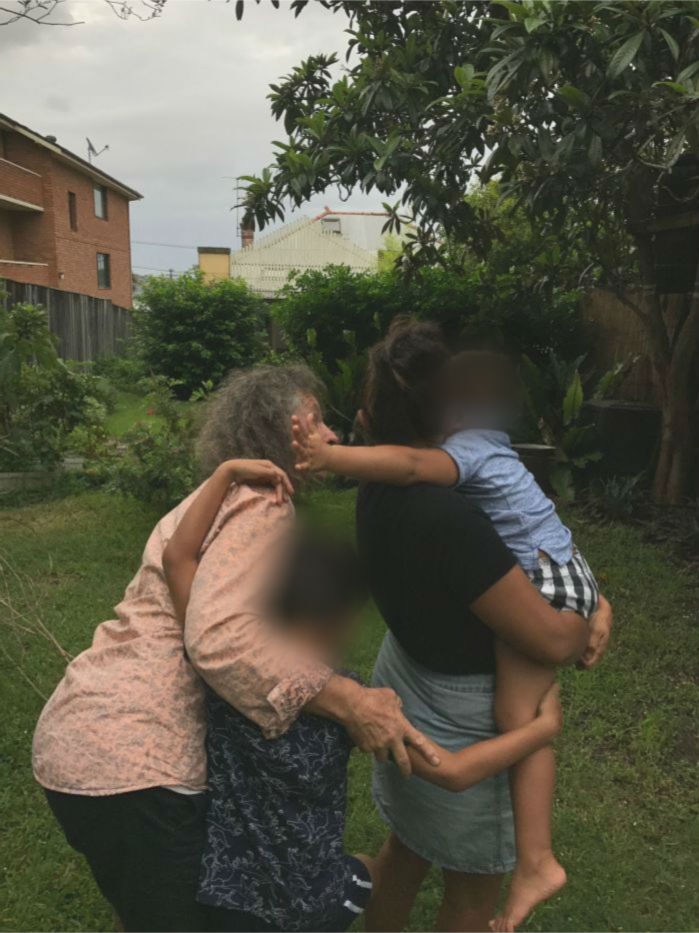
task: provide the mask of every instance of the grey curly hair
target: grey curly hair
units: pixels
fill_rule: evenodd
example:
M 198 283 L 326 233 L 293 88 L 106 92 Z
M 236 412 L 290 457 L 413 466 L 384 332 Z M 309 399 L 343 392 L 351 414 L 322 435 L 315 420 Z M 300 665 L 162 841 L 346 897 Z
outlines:
M 214 394 L 209 402 L 197 443 L 197 459 L 202 474 L 208 475 L 224 460 L 240 458 L 267 459 L 284 469 L 291 478 L 299 479 L 294 470 L 294 457 L 291 448 L 291 416 L 296 412 L 303 397 L 311 395 L 321 400 L 323 385 L 307 365 L 300 364 L 286 365 L 260 365 L 231 373 Z

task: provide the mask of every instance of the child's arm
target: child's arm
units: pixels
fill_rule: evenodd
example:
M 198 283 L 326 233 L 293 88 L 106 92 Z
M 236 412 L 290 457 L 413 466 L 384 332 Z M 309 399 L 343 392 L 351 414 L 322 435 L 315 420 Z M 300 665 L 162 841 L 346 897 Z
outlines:
M 453 487 L 458 482 L 459 474 L 456 464 L 445 451 L 435 448 L 416 448 L 394 445 L 382 445 L 371 447 L 350 447 L 327 443 L 317 430 L 311 417 L 306 421 L 293 415 L 292 422 L 293 441 L 292 446 L 297 456 L 296 470 L 300 472 L 328 471 L 361 480 L 403 485 L 424 482 Z
M 201 548 L 228 490 L 232 483 L 249 483 L 275 486 L 277 503 L 281 505 L 294 490 L 285 472 L 269 461 L 247 460 L 230 460 L 221 464 L 207 481 L 199 494 L 188 508 L 164 550 L 162 558 L 163 569 L 177 618 L 184 622 L 191 586 L 199 561 Z
M 543 696 L 536 718 L 522 727 L 455 752 L 440 749 L 441 764 L 437 767 L 430 766 L 414 751 L 409 749 L 413 773 L 424 779 L 453 792 L 460 792 L 510 767 L 533 752 L 549 744 L 562 729 L 562 715 L 559 698 L 559 686 L 555 683 Z

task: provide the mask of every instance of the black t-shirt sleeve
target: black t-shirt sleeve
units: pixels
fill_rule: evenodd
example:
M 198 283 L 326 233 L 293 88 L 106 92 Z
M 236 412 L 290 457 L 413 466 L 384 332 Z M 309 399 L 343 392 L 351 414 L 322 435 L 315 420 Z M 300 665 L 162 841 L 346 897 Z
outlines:
M 455 494 L 447 509 L 441 508 L 439 551 L 439 571 L 444 585 L 461 603 L 464 607 L 468 607 L 516 565 L 516 559 L 500 538 L 490 520 L 483 512 Z

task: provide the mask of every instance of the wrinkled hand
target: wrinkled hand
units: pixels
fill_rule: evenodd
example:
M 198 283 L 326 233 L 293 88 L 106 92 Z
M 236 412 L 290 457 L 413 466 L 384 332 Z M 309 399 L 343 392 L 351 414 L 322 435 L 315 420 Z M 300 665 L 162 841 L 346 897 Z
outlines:
M 248 460 L 242 459 L 226 461 L 223 466 L 232 481 L 238 484 L 245 483 L 273 486 L 276 492 L 276 502 L 280 505 L 291 497 L 294 493 L 294 488 L 285 471 L 269 460 Z
M 587 646 L 577 664 L 578 668 L 587 670 L 595 666 L 601 659 L 607 650 L 613 622 L 613 612 L 610 604 L 600 593 L 598 608 L 589 621 L 589 636 Z
M 349 714 L 344 723 L 353 741 L 362 751 L 373 753 L 379 762 L 386 762 L 390 754 L 403 775 L 407 777 L 411 774 L 411 765 L 406 746 L 410 746 L 422 755 L 429 764 L 437 767 L 440 762 L 436 747 L 406 719 L 401 710 L 401 700 L 391 688 L 363 688 Z
M 315 472 L 324 470 L 327 464 L 328 452 L 332 447 L 321 436 L 317 429 L 317 424 L 312 414 L 303 419 L 293 414 L 292 419 L 292 449 L 296 456 L 295 469 L 299 472 Z

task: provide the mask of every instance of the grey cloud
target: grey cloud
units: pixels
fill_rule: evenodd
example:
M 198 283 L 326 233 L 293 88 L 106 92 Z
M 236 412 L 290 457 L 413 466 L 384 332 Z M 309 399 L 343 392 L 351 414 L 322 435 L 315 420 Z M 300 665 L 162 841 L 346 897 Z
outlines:
M 119 21 L 101 0 L 72 0 L 67 6 L 73 18 L 86 20 L 84 25 L 65 28 L 20 24 L 0 30 L 0 87 L 5 91 L 0 109 L 41 133 L 54 133 L 62 144 L 84 156 L 86 135 L 99 147 L 110 146 L 97 162 L 106 171 L 142 192 L 145 199 L 132 207 L 132 234 L 134 241 L 236 246 L 234 177 L 257 172 L 272 159 L 272 139 L 283 137 L 283 130 L 269 114 L 268 86 L 310 53 L 344 50 L 344 18 L 310 6 L 297 21 L 286 7 L 276 11 L 268 4 L 247 3 L 243 22 L 236 22 L 232 4 L 202 0 L 169 0 L 162 17 L 151 22 Z M 196 262 L 196 251 L 135 245 L 133 265 L 158 269 L 186 269 Z M 315 214 L 326 204 L 340 206 L 336 191 L 315 198 L 302 213 Z M 379 201 L 359 195 L 350 202 L 359 209 L 375 208 Z

